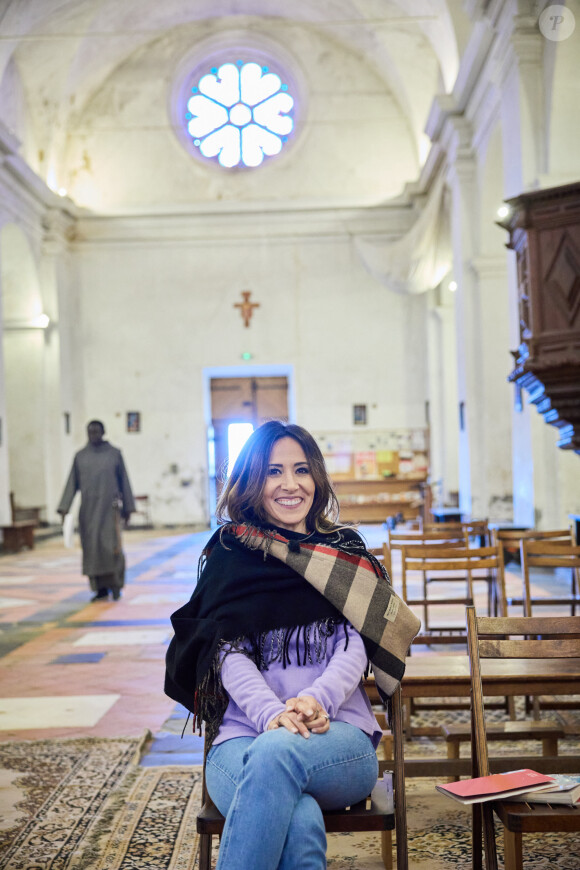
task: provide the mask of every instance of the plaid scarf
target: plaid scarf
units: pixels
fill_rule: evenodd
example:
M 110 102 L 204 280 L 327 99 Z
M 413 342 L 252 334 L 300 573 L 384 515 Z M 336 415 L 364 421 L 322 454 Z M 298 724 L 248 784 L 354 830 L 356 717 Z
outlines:
M 254 528 L 238 526 L 234 533 L 249 549 L 260 549 L 266 554 L 274 556 L 302 576 L 336 608 L 360 634 L 364 642 L 378 689 L 383 696 L 392 697 L 404 673 L 406 656 L 413 639 L 419 631 L 420 621 L 403 600 L 396 594 L 382 565 L 365 550 L 361 553 L 347 552 L 328 545 L 286 539 L 282 534 L 271 535 Z
M 394 591 L 382 566 L 366 549 L 360 536 L 350 528 L 339 528 L 328 534 L 301 535 L 282 529 L 264 529 L 228 524 L 213 535 L 202 555 L 198 584 L 189 602 L 171 616 L 174 634 L 167 653 L 165 693 L 194 713 L 194 727 L 206 722 L 206 743 L 211 744 L 229 701 L 221 682 L 221 647 L 226 642 L 261 665 L 261 644 L 266 632 L 286 632 L 283 648 L 288 650 L 292 633 L 308 638 L 311 625 L 315 631 L 331 631 L 338 622 L 349 622 L 362 636 L 380 694 L 386 704 L 403 676 L 408 649 L 421 623 Z

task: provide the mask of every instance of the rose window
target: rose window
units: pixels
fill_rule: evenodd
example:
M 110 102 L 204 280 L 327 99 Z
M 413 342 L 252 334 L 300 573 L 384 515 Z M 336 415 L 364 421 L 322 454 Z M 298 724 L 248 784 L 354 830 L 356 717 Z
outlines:
M 212 68 L 191 90 L 192 95 L 187 102 L 187 129 L 193 143 L 205 158 L 216 158 L 221 165 L 228 168 L 239 166 L 258 167 L 266 157 L 277 155 L 282 149 L 293 129 L 294 121 L 291 113 L 295 101 L 277 74 L 254 62 L 246 63 L 239 61 Z

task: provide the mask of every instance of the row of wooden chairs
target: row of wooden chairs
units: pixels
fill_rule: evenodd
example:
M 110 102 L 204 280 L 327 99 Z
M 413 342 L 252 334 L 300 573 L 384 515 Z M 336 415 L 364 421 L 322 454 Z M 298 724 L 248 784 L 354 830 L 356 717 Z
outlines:
M 573 616 L 580 601 L 580 547 L 576 546 L 571 530 L 536 531 L 519 532 L 519 539 L 511 529 L 507 538 L 496 530 L 493 535 L 486 531 L 482 523 L 476 530 L 474 524 L 458 524 L 454 531 L 448 523 L 444 529 L 402 533 L 390 532 L 383 547 L 383 559 L 388 572 L 392 576 L 393 553 L 400 552 L 402 596 L 409 605 L 423 606 L 423 628 L 425 632 L 453 630 L 451 626 L 431 626 L 429 618 L 429 607 L 433 605 L 448 606 L 454 604 L 474 604 L 473 585 L 475 581 L 487 583 L 487 615 L 507 615 L 509 607 L 518 606 L 523 607 L 525 615 L 532 616 L 533 606 L 567 606 Z M 571 574 L 570 593 L 564 596 L 536 597 L 532 594 L 531 575 L 534 568 L 568 568 Z M 505 580 L 504 545 L 506 540 L 519 542 L 522 567 L 522 594 L 519 598 L 507 596 Z M 465 583 L 465 596 L 429 598 L 428 589 L 431 584 L 444 583 L 447 587 L 458 582 Z M 408 572 L 421 572 L 424 592 L 421 598 L 411 599 L 408 592 Z M 475 536 L 485 542 L 488 546 L 471 546 Z

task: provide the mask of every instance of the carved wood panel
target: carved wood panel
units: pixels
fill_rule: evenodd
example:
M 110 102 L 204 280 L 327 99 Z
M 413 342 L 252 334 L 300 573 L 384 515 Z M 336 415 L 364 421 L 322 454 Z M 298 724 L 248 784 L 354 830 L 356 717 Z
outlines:
M 570 185 L 525 194 L 507 201 L 511 212 L 500 224 L 510 233 L 509 247 L 515 251 L 517 264 L 520 347 L 514 353 L 515 366 L 509 379 L 528 392 L 530 400 L 549 423 L 560 429 L 559 446 L 580 453 L 580 183 Z

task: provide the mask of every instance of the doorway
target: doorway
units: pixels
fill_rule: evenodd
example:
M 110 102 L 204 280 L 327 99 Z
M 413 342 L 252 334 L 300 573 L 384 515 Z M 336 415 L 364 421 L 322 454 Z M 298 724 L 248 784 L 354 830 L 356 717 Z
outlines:
M 211 377 L 209 381 L 211 423 L 209 429 L 208 445 L 210 461 L 209 466 L 210 503 L 213 516 L 218 498 L 239 451 L 253 430 L 267 420 L 274 419 L 289 421 L 289 383 L 287 375 L 273 376 L 256 376 L 243 377 Z

